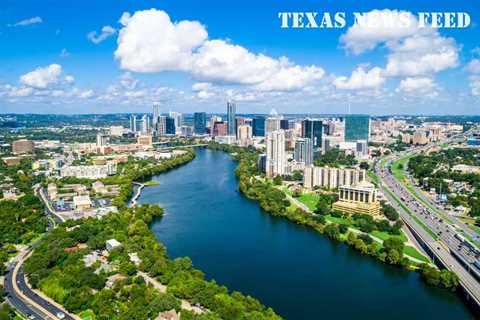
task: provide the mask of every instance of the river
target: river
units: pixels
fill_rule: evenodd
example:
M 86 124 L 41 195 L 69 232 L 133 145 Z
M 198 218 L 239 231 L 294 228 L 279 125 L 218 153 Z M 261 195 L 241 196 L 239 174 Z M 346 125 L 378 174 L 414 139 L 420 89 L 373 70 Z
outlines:
M 195 267 L 201 269 L 209 279 L 213 279 L 231 289 L 252 295 L 287 319 L 474 319 L 472 315 L 456 294 L 425 285 L 416 273 L 383 264 L 370 257 L 362 255 L 344 244 L 334 242 L 308 228 L 295 225 L 285 219 L 272 217 L 262 211 L 256 203 L 245 198 L 237 190 L 237 183 L 234 173 L 235 163 L 226 153 L 197 148 L 197 157 L 190 163 L 155 177 L 160 185 L 144 188 L 138 203 L 157 203 L 165 209 L 166 215 L 152 224 L 151 228 L 159 240 L 166 245 L 170 257 L 189 256 Z

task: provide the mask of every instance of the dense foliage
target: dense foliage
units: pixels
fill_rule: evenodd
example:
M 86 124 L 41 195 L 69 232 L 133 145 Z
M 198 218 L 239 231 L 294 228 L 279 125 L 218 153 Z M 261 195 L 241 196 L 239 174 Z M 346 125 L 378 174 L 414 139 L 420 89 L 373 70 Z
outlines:
M 334 167 L 343 166 L 350 167 L 356 165 L 357 161 L 353 155 L 346 155 L 344 151 L 340 150 L 337 148 L 333 148 L 326 152 L 313 162 L 318 166 L 329 166 Z
M 201 271 L 194 269 L 189 258 L 168 259 L 164 246 L 158 242 L 148 226 L 152 219 L 162 215 L 163 209 L 150 204 L 134 208 L 124 209 L 121 213 L 108 216 L 102 220 L 91 219 L 64 223 L 49 234 L 25 264 L 25 271 L 29 276 L 30 283 L 63 305 L 68 311 L 77 313 L 84 310 L 91 309 L 98 319 L 140 319 L 155 318 L 159 312 L 174 309 L 180 310 L 180 298 L 201 305 L 212 312 L 199 316 L 185 312 L 186 319 L 280 319 L 271 309 L 267 309 L 255 299 L 236 292 L 230 294 L 226 288 L 206 279 Z M 115 238 L 123 245 L 111 251 L 108 257 L 108 263 L 115 267 L 111 270 L 101 269 L 98 262 L 89 267 L 85 266 L 83 257 L 94 250 L 104 250 L 106 240 Z M 161 292 L 146 283 L 138 271 L 145 272 L 168 287 L 167 292 Z M 105 288 L 106 277 L 117 273 L 124 275 L 124 279 L 116 282 L 112 288 Z M 130 261 L 128 253 L 137 253 L 142 262 L 138 267 Z M 86 244 L 86 248 L 77 245 Z M 78 248 L 73 251 L 68 248 Z
M 470 215 L 476 217 L 480 217 L 480 174 L 470 173 L 462 173 L 451 170 L 452 167 L 458 164 L 463 164 L 475 166 L 480 166 L 480 154 L 477 150 L 473 149 L 453 148 L 455 149 L 445 149 L 438 152 L 427 154 L 423 154 L 410 158 L 408 164 L 408 169 L 415 178 L 421 183 L 422 187 L 428 190 L 433 187 L 438 191 L 442 190 L 442 193 L 451 193 L 449 185 L 446 180 L 452 180 L 455 182 L 464 182 L 471 186 L 472 190 L 471 194 L 458 194 L 453 197 L 449 197 L 449 202 L 454 206 L 462 205 L 470 208 Z

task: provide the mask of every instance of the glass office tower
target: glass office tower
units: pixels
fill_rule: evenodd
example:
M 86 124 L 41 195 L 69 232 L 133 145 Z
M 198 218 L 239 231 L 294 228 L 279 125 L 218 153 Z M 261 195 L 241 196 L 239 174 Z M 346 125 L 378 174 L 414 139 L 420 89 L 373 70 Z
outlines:
M 321 148 L 322 144 L 322 139 L 323 125 L 321 120 L 311 119 L 306 119 L 302 121 L 302 137 L 311 139 L 313 146 L 314 150 L 315 149 Z
M 195 112 L 194 115 L 194 133 L 197 134 L 205 134 L 206 130 L 206 113 L 204 112 Z
M 236 113 L 236 107 L 235 102 L 234 102 L 230 99 L 228 99 L 227 104 L 227 111 L 228 131 L 228 135 L 235 136 L 236 136 L 236 123 L 235 119 Z
M 345 127 L 345 141 L 351 141 L 364 140 L 368 141 L 370 132 L 370 117 L 367 115 L 348 115 L 344 117 Z
M 257 116 L 253 118 L 252 125 L 252 130 L 253 136 L 261 136 L 261 137 L 265 136 L 265 117 L 261 116 Z

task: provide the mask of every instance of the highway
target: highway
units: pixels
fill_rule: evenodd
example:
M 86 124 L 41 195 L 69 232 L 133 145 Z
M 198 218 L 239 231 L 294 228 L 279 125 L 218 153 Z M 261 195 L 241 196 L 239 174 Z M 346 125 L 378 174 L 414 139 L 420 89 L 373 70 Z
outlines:
M 444 219 L 409 192 L 404 185 L 395 179 L 390 170 L 390 166 L 392 162 L 398 159 L 398 154 L 390 157 L 384 167 L 379 167 L 376 162 L 374 169 L 381 182 L 380 187 L 386 197 L 399 213 L 404 222 L 412 231 L 429 249 L 442 265 L 457 274 L 461 285 L 475 301 L 480 307 L 480 284 L 476 277 L 478 275 L 480 279 L 480 274 L 476 268 L 472 268 L 472 263 L 478 259 L 479 255 L 461 240 L 456 235 L 456 231 L 454 227 L 446 222 Z

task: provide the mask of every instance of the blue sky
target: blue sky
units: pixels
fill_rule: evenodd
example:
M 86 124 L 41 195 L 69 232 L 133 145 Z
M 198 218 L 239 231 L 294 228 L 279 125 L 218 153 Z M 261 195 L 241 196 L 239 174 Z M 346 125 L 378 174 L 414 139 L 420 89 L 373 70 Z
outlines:
M 480 106 L 480 41 L 479 33 L 480 5 L 470 1 L 397 1 L 394 6 L 391 1 L 308 1 L 276 0 L 250 1 L 118 1 L 23 1 L 3 0 L 0 12 L 0 112 L 67 113 L 139 112 L 149 111 L 153 102 L 161 102 L 162 110 L 223 112 L 227 95 L 237 100 L 238 109 L 244 113 L 267 112 L 274 107 L 280 112 L 344 113 L 350 105 L 351 111 L 375 114 L 411 113 L 422 114 L 477 114 Z M 412 30 L 364 30 L 360 32 L 350 29 L 353 12 L 369 12 L 373 10 L 388 12 L 409 11 L 415 20 L 417 11 L 467 12 L 473 21 L 467 29 Z M 339 29 L 282 29 L 277 14 L 290 11 L 305 12 L 346 12 L 347 27 Z M 186 30 L 176 27 L 183 22 L 188 26 Z M 120 19 L 125 12 L 130 14 L 120 23 Z

